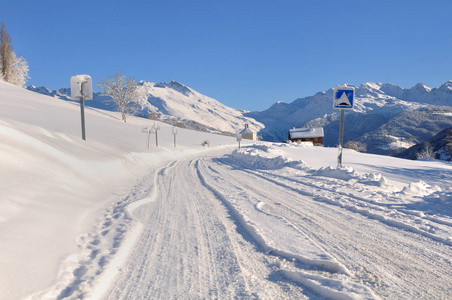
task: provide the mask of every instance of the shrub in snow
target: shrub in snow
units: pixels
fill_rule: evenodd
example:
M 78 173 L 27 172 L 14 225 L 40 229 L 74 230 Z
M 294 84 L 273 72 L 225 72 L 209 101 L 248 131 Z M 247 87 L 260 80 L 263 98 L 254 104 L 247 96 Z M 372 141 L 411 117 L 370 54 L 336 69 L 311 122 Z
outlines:
M 434 159 L 435 157 L 433 150 L 433 148 L 430 144 L 429 142 L 426 142 L 425 141 L 423 150 L 422 150 L 416 154 L 416 158 L 419 159 Z

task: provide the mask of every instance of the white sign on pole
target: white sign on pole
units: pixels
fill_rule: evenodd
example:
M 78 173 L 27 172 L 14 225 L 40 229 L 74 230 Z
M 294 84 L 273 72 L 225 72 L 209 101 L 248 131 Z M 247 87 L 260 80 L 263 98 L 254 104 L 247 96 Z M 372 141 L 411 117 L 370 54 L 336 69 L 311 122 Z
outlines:
M 149 150 L 150 146 L 150 134 L 153 133 L 153 129 L 150 127 L 144 127 L 146 128 L 142 128 L 142 133 L 147 133 L 146 150 Z
M 158 147 L 158 130 L 160 130 L 160 128 L 159 124 L 156 123 L 158 122 L 154 122 L 154 124 L 152 128 L 156 135 L 156 147 Z
M 75 75 L 73 76 L 72 76 L 70 81 L 71 93 L 71 98 L 74 100 L 81 100 L 83 96 L 83 100 L 92 100 L 93 98 L 92 78 L 88 75 Z
M 354 101 L 355 91 L 354 87 L 351 87 L 343 85 L 344 86 L 338 86 L 333 89 L 333 107 L 336 109 L 353 109 L 354 107 Z
M 86 140 L 85 127 L 84 105 L 84 101 L 93 99 L 93 95 L 92 82 L 90 75 L 73 75 L 70 80 L 71 92 L 71 98 L 74 100 L 80 100 L 81 117 L 82 137 L 83 140 Z
M 241 146 L 240 148 L 240 143 L 242 139 L 242 134 L 238 133 L 236 137 L 238 142 L 238 147 L 240 150 Z

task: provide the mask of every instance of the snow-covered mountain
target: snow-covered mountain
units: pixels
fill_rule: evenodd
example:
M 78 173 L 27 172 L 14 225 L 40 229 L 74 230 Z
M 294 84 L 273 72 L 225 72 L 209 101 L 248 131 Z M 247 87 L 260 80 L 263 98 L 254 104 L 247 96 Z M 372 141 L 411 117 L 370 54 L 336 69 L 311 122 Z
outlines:
M 318 93 L 313 96 L 298 99 L 290 103 L 278 102 L 263 112 L 248 112 L 230 108 L 211 98 L 175 81 L 168 83 L 155 83 L 140 81 L 139 86 L 143 96 L 139 101 L 142 108 L 138 115 L 146 118 L 150 115 L 170 124 L 181 122 L 188 128 L 204 131 L 228 134 L 236 133 L 243 128 L 245 123 L 249 123 L 251 130 L 255 131 L 266 141 L 283 141 L 287 139 L 288 130 L 293 127 L 324 127 L 325 136 L 324 140 L 325 146 L 335 147 L 338 143 L 339 121 L 339 110 L 333 109 L 332 101 L 333 89 Z M 439 88 L 431 88 L 420 83 L 411 88 L 406 89 L 389 83 L 365 83 L 356 88 L 355 109 L 346 113 L 344 142 L 356 140 L 367 144 L 368 152 L 372 153 L 394 155 L 414 145 L 422 142 L 432 137 L 442 130 L 452 126 L 452 81 L 448 81 Z M 70 89 L 51 91 L 44 87 L 38 88 L 31 86 L 27 89 L 69 101 Z M 114 111 L 114 107 L 105 104 L 106 97 L 95 93 L 93 101 L 88 101 L 86 105 Z
M 185 127 L 196 130 L 228 134 L 233 134 L 243 129 L 248 122 L 250 129 L 256 132 L 261 130 L 264 126 L 260 123 L 251 118 L 244 116 L 246 112 L 228 107 L 216 100 L 200 93 L 186 86 L 175 81 L 158 83 L 154 83 L 143 81 L 138 82 L 142 97 L 137 101 L 141 104 L 141 109 L 138 113 L 139 116 L 157 118 L 168 123 L 173 124 L 177 122 L 182 122 Z M 51 91 L 45 87 L 40 87 L 28 86 L 27 89 L 43 94 L 65 100 L 70 100 L 70 89 L 63 89 Z M 85 105 L 93 107 L 110 110 L 114 110 L 116 108 L 104 102 L 108 98 L 100 93 L 95 93 L 93 101 L 87 101 Z
M 354 111 L 347 111 L 345 119 L 345 140 L 356 140 L 367 143 L 368 152 L 382 154 L 395 154 L 418 143 L 430 138 L 445 128 L 452 126 L 452 81 L 448 81 L 439 88 L 429 88 L 422 84 L 418 84 L 408 90 L 389 83 L 366 83 L 356 88 Z M 320 92 L 310 97 L 300 98 L 289 104 L 281 102 L 276 103 L 268 109 L 262 112 L 252 112 L 245 115 L 264 123 L 265 127 L 260 133 L 265 140 L 277 141 L 286 139 L 289 127 L 311 127 L 320 126 L 324 127 L 325 137 L 324 141 L 326 146 L 334 146 L 338 143 L 339 123 L 339 110 L 335 110 L 332 105 L 333 89 L 324 92 Z

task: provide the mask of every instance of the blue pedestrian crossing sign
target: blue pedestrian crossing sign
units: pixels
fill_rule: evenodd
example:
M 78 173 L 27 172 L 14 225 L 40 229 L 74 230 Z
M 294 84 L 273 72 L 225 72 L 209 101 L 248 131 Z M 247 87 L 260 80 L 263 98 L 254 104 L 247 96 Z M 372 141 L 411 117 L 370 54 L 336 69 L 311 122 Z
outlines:
M 333 107 L 336 109 L 353 109 L 354 105 L 354 101 L 355 91 L 354 87 L 344 86 L 338 86 L 333 89 Z

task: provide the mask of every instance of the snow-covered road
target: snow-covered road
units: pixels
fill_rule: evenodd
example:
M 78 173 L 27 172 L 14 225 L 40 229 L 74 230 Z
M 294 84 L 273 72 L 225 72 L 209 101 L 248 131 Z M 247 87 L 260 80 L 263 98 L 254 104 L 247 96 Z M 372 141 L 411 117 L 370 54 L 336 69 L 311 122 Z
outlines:
M 247 167 L 228 156 L 215 155 L 174 161 L 148 178 L 147 194 L 134 208 L 132 214 L 142 225 L 138 240 L 122 264 L 115 279 L 109 282 L 104 295 L 109 299 L 170 299 L 229 298 L 289 299 L 318 298 L 351 299 L 444 299 L 452 295 L 451 248 L 450 233 L 451 223 L 440 216 L 424 215 L 406 205 L 401 205 L 396 193 L 357 182 L 349 182 L 331 177 L 313 176 L 302 170 L 286 167 L 275 171 Z
M 278 258 L 267 255 L 258 249 L 247 233 L 241 229 L 226 207 L 201 179 L 199 159 L 176 161 L 159 170 L 156 175 L 154 195 L 155 200 L 140 207 L 134 211 L 134 215 L 144 226 L 142 233 L 128 260 L 124 265 L 118 279 L 107 293 L 109 299 L 155 299 L 248 298 L 277 298 L 283 296 L 300 299 L 304 297 L 300 287 L 267 279 L 273 275 Z

